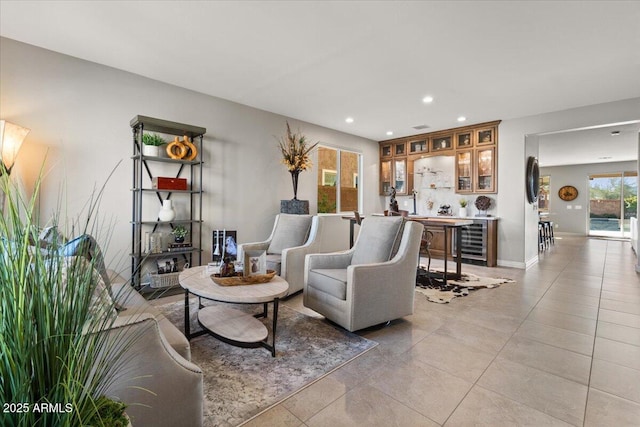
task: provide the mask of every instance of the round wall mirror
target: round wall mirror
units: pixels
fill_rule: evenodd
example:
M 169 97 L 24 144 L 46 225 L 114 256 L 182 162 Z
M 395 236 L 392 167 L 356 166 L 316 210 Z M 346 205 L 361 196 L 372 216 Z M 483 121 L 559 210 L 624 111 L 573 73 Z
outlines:
M 539 192 L 539 171 L 538 162 L 536 158 L 532 156 L 528 157 L 526 172 L 526 189 L 528 202 L 531 204 L 535 203 L 537 201 Z

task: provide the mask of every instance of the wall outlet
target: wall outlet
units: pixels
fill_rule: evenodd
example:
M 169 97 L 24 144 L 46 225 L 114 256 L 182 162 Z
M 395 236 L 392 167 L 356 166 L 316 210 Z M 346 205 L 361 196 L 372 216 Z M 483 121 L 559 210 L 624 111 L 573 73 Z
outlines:
M 578 210 L 582 209 L 582 206 L 580 205 L 575 205 L 575 209 Z
M 569 209 L 573 209 L 573 206 L 571 205 L 567 205 L 566 209 L 571 210 Z

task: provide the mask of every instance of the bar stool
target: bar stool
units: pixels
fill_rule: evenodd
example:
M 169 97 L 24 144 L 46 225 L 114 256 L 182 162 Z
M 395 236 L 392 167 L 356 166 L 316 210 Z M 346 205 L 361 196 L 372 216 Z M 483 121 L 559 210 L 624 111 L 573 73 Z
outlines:
M 549 241 L 550 244 L 555 244 L 554 231 L 554 225 L 552 221 L 547 221 L 546 224 L 547 228 L 548 226 L 547 233 L 547 234 Z
M 548 220 L 539 220 L 539 250 L 547 249 L 550 245 L 555 244 L 555 241 L 553 227 L 553 222 Z
M 431 259 L 430 247 L 433 240 L 434 236 L 433 232 L 425 228 L 423 230 L 423 234 L 420 247 L 421 251 L 426 252 L 428 258 L 427 271 L 428 273 L 430 269 Z

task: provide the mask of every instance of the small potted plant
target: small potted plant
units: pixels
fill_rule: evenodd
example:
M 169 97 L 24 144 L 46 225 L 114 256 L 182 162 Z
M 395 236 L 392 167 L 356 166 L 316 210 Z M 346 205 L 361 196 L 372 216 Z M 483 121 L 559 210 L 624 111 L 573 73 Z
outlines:
M 459 217 L 467 217 L 467 203 L 468 203 L 466 199 L 463 198 L 459 200 L 460 207 L 459 212 Z
M 146 156 L 150 156 L 159 157 L 161 152 L 160 147 L 167 143 L 163 138 L 156 134 L 144 133 L 142 137 L 142 141 L 143 145 L 142 148 L 142 154 Z
M 177 225 L 170 233 L 174 235 L 174 239 L 175 243 L 183 243 L 185 240 L 186 235 L 190 232 L 185 227 L 181 225 Z

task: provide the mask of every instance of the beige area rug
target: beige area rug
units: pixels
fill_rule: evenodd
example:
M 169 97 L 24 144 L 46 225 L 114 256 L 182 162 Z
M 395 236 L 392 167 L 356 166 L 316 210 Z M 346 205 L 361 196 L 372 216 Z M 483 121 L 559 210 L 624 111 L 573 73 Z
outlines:
M 447 286 L 445 286 L 441 280 L 432 278 L 430 279 L 426 277 L 426 272 L 422 267 L 419 271 L 416 288 L 416 292 L 426 296 L 427 300 L 431 302 L 443 304 L 448 303 L 457 297 L 463 297 L 476 290 L 485 288 L 489 289 L 498 287 L 503 284 L 511 283 L 515 283 L 513 279 L 503 278 L 480 277 L 470 273 L 462 273 L 461 280 L 447 280 Z M 442 274 L 443 270 L 432 270 L 438 273 Z
M 190 341 L 192 361 L 202 369 L 204 374 L 204 427 L 237 426 L 248 420 L 376 346 L 376 342 L 361 337 L 331 324 L 323 319 L 310 317 L 280 303 L 277 328 L 276 357 L 272 357 L 270 352 L 263 348 L 238 348 L 222 342 L 210 335 L 199 336 Z M 157 306 L 180 330 L 184 330 L 184 302 L 176 302 Z M 201 330 L 196 319 L 197 299 L 191 298 L 192 331 Z M 262 305 L 240 305 L 226 304 L 235 308 L 253 313 L 262 310 Z M 204 305 L 220 304 L 203 300 Z M 271 305 L 269 310 L 272 315 Z

